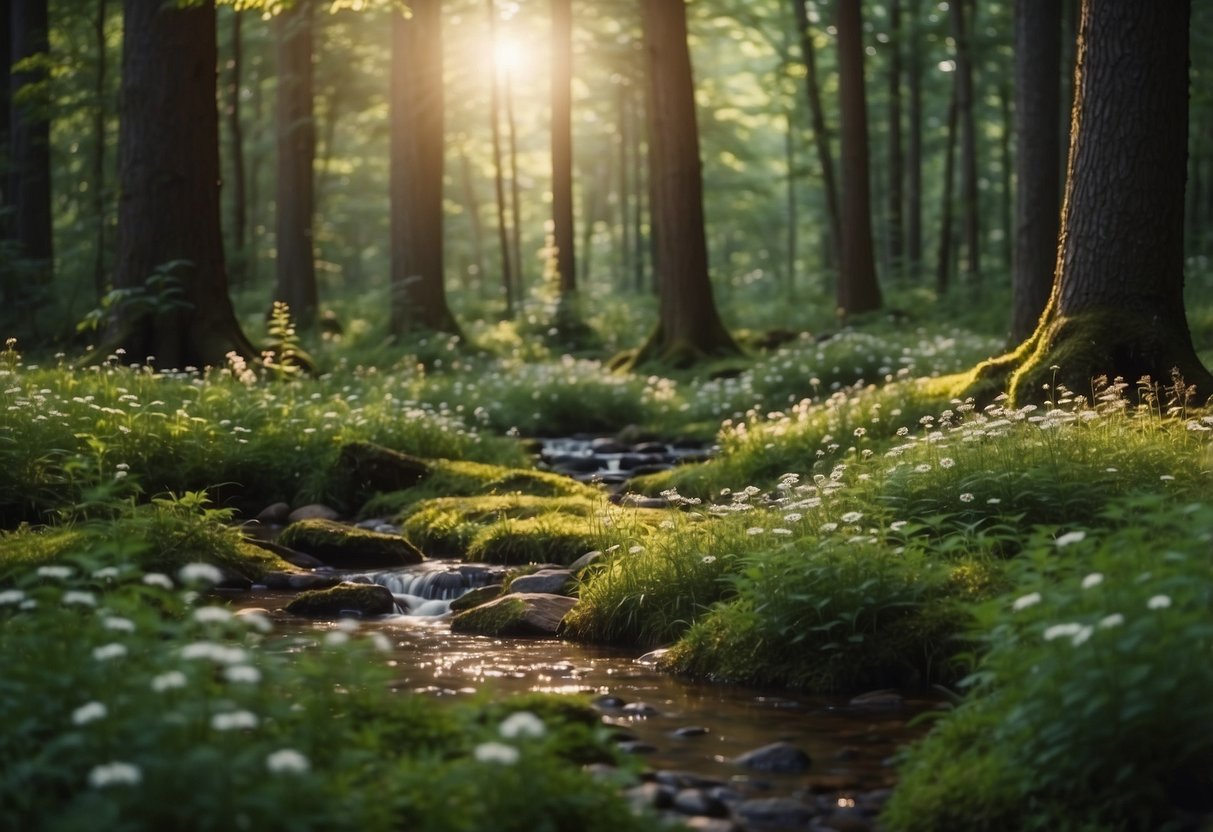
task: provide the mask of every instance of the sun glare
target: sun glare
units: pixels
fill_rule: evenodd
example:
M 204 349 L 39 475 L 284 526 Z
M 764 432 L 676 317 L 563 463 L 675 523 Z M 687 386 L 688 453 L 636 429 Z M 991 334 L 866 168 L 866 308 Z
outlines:
M 507 37 L 500 37 L 494 47 L 493 54 L 494 69 L 502 77 L 516 77 L 524 73 L 527 61 L 527 55 L 517 42 Z

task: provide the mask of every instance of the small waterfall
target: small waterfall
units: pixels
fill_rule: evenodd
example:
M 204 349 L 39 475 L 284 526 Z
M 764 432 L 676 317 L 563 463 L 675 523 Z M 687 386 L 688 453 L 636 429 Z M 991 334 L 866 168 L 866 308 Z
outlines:
M 395 598 L 398 612 L 405 615 L 430 617 L 443 615 L 449 612 L 450 602 L 472 589 L 500 582 L 504 577 L 505 568 L 491 565 L 434 560 L 417 565 L 390 570 L 349 575 L 347 580 L 382 585 L 390 590 Z

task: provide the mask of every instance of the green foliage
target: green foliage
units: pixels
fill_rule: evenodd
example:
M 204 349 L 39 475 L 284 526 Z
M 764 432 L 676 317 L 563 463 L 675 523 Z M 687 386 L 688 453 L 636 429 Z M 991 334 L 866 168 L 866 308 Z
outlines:
M 610 783 L 596 782 L 575 763 L 590 759 L 614 759 L 604 734 L 576 709 L 530 698 L 517 704 L 474 702 L 454 707 L 388 690 L 391 671 L 379 649 L 388 643 L 378 631 L 335 630 L 322 639 L 278 636 L 265 617 L 234 615 L 224 606 L 191 606 L 189 601 L 212 575 L 194 565 L 180 573 L 187 592 L 174 589 L 175 578 L 126 566 L 102 566 L 89 548 L 80 548 L 71 562 L 22 572 L 0 594 L 0 660 L 6 669 L 0 695 L 7 727 L 0 738 L 0 801 L 5 807 L 5 823 L 17 828 L 158 830 L 167 829 L 228 830 L 246 824 L 260 829 L 349 830 L 598 829 L 655 830 L 657 821 L 631 813 Z
M 96 331 L 112 318 L 131 320 L 147 316 L 169 315 L 176 311 L 188 309 L 190 304 L 185 300 L 180 272 L 187 270 L 193 265 L 187 261 L 169 261 L 157 267 L 141 286 L 112 289 L 101 298 L 97 307 L 85 314 L 76 327 L 78 332 Z
M 437 556 L 467 557 L 472 560 L 485 559 L 504 563 L 567 562 L 578 557 L 593 546 L 580 547 L 592 541 L 589 519 L 598 508 L 598 501 L 582 497 L 541 497 L 517 494 L 493 496 L 436 498 L 416 504 L 404 520 L 403 531 L 406 537 L 424 551 Z M 519 559 L 528 554 L 540 555 L 547 553 L 562 556 Z M 578 551 L 569 559 L 569 549 Z M 534 521 L 529 524 L 512 521 Z
M 1101 517 L 1104 529 L 1035 534 L 1013 567 L 1016 589 L 979 608 L 980 637 L 989 646 L 970 681 L 973 690 L 961 706 L 944 717 L 925 741 L 911 749 L 902 766 L 903 782 L 886 814 L 887 827 L 898 830 L 1004 829 L 1009 822 L 1023 829 L 1070 828 L 1068 818 L 1081 818 L 1094 829 L 1176 829 L 1183 811 L 1207 811 L 1213 756 L 1213 708 L 1204 692 L 1213 681 L 1207 656 L 1213 645 L 1213 591 L 1208 578 L 1213 509 L 1205 503 L 1176 503 L 1159 495 L 1118 500 Z

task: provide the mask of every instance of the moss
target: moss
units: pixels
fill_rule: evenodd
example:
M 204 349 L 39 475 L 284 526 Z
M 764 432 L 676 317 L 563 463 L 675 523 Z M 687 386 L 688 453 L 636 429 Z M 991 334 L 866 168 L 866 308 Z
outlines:
M 314 519 L 301 521 L 288 526 L 278 540 L 282 545 L 311 555 L 334 567 L 343 568 L 372 568 L 401 566 L 419 563 L 425 558 L 417 548 L 401 537 L 364 530 L 325 520 Z
M 36 569 L 40 566 L 60 561 L 68 554 L 79 549 L 85 535 L 80 530 L 42 527 L 37 529 L 24 525 L 12 532 L 0 533 L 0 584 L 8 583 L 16 574 Z
M 457 613 L 470 609 L 493 600 L 502 594 L 503 586 L 499 584 L 474 588 L 452 601 L 450 605 L 450 610 Z
M 453 497 L 431 499 L 415 506 L 403 523 L 403 530 L 406 537 L 422 549 L 438 555 L 462 557 L 468 554 L 475 541 L 487 528 L 507 520 L 523 520 L 542 516 L 577 518 L 584 529 L 588 518 L 597 510 L 600 502 L 582 497 L 542 497 L 512 495 L 507 496 Z
M 552 563 L 567 565 L 598 546 L 599 538 L 590 528 L 586 519 L 559 513 L 548 513 L 541 516 L 521 519 L 504 519 L 487 526 L 477 533 L 467 550 L 468 560 L 507 564 Z
M 380 585 L 344 582 L 328 589 L 306 591 L 297 595 L 286 607 L 287 612 L 301 617 L 326 619 L 339 617 L 354 612 L 361 618 L 395 613 L 395 602 L 390 590 Z
M 499 600 L 489 603 L 483 604 L 456 615 L 451 622 L 451 631 L 455 632 L 494 636 L 510 635 L 514 633 L 526 612 L 526 604 L 519 598 L 504 597 Z

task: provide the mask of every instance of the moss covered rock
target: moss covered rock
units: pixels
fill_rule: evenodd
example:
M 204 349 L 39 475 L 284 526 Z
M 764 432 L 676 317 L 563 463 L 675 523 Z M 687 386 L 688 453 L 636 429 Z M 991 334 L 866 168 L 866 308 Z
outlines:
M 371 617 L 395 613 L 395 602 L 391 591 L 381 585 L 343 582 L 328 589 L 305 591 L 296 596 L 285 608 L 288 613 L 308 618 L 325 619 L 345 617 Z
M 539 563 L 569 564 L 599 546 L 600 538 L 594 533 L 586 519 L 559 514 L 550 514 L 539 517 L 503 520 L 486 527 L 476 535 L 467 551 L 467 557 L 471 560 L 511 565 Z
M 310 555 L 335 568 L 363 569 L 396 567 L 417 564 L 424 560 L 422 553 L 412 544 L 400 537 L 356 528 L 324 520 L 305 520 L 287 527 L 278 541 L 283 545 Z
M 481 605 L 498 598 L 502 594 L 503 584 L 493 584 L 487 586 L 479 587 L 470 590 L 463 595 L 451 601 L 450 610 L 457 613 L 465 611 Z
M 544 497 L 525 495 L 436 498 L 419 504 L 408 514 L 403 524 L 405 537 L 432 554 L 514 564 L 536 562 L 567 563 L 595 547 L 585 544 L 589 524 L 587 519 L 600 507 L 600 501 L 578 496 Z M 570 545 L 576 549 L 571 558 L 567 557 Z M 518 540 L 519 536 L 533 537 L 528 541 Z M 553 556 L 543 555 L 548 550 L 555 552 Z M 552 537 L 563 538 L 558 542 L 551 542 Z M 535 521 L 515 524 L 509 521 Z
M 451 622 L 451 632 L 495 636 L 538 637 L 552 637 L 556 634 L 562 619 L 576 603 L 575 599 L 562 596 L 536 593 L 507 595 L 459 614 Z

